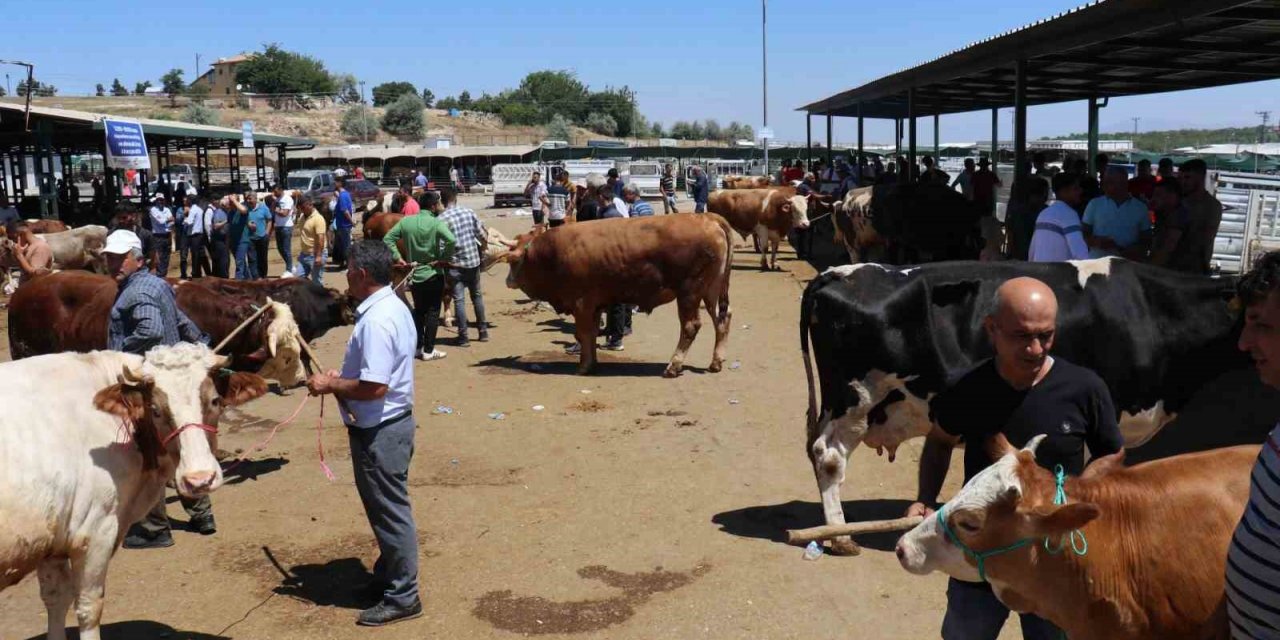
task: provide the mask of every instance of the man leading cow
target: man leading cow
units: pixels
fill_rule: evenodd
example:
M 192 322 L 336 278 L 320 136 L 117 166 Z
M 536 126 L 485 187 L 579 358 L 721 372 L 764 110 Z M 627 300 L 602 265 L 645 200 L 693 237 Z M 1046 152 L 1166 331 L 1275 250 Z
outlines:
M 1026 276 L 1009 280 L 997 289 L 995 309 L 984 321 L 984 329 L 995 350 L 995 357 L 981 363 L 934 400 L 932 407 L 937 425 L 927 438 L 921 455 L 918 500 L 908 508 L 907 515 L 930 516 L 944 481 L 954 446 L 962 440 L 969 445 L 965 448 L 965 477 L 966 483 L 992 463 L 981 443 L 1000 432 L 1019 448 L 1036 436 L 1048 436 L 1038 449 L 1037 462 L 1050 470 L 1060 464 L 1068 474 L 1077 475 L 1083 470 L 1085 445 L 1094 459 L 1120 451 L 1123 444 L 1109 390 L 1096 373 L 1049 354 L 1055 336 L 1058 305 L 1053 291 L 1043 282 Z M 997 599 L 989 584 L 968 582 L 952 578 L 947 589 L 948 605 L 942 628 L 943 640 L 996 640 L 1010 610 Z M 1021 616 L 1023 635 L 1027 640 L 1057 640 L 1060 632 L 1050 623 L 1029 613 Z

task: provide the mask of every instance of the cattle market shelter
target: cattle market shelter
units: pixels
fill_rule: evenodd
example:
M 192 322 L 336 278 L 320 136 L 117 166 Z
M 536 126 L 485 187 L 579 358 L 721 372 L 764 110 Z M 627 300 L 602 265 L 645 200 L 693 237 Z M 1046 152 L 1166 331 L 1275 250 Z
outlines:
M 38 197 L 41 216 L 59 215 L 56 182 L 57 174 L 69 175 L 73 156 L 106 155 L 105 119 L 115 116 L 45 107 L 30 107 L 29 115 L 23 104 L 0 102 L 0 191 L 16 203 L 33 196 Z M 254 132 L 252 148 L 243 146 L 243 132 L 239 129 L 151 119 L 119 118 L 140 123 L 151 159 L 152 169 L 140 171 L 140 191 L 129 197 L 140 202 L 146 201 L 149 177 L 169 174 L 171 153 L 193 153 L 196 160 L 194 168 L 200 189 L 208 189 L 211 154 L 226 154 L 232 190 L 251 187 L 261 190 L 267 188 L 267 156 L 271 151 L 283 181 L 288 153 L 313 148 L 314 142 L 308 139 Z M 104 171 L 106 200 L 113 204 L 123 191 L 123 171 L 108 168 Z M 254 155 L 255 174 L 247 177 L 240 170 L 240 153 L 251 151 Z
M 1097 151 L 1098 113 L 1109 98 L 1196 89 L 1280 78 L 1280 0 L 1099 0 L 1062 14 L 972 44 L 936 59 L 805 105 L 808 145 L 812 149 L 812 117 L 826 117 L 829 150 L 833 117 L 857 118 L 858 155 L 862 152 L 864 118 L 894 119 L 898 146 L 906 132 L 909 166 L 916 166 L 918 117 L 933 116 L 935 147 L 938 139 L 940 115 L 990 109 L 992 118 L 992 148 L 998 145 L 997 109 L 1013 106 L 1015 171 L 1020 175 L 1027 171 L 1026 107 L 1080 100 L 1088 102 L 1088 158 L 1092 164 Z

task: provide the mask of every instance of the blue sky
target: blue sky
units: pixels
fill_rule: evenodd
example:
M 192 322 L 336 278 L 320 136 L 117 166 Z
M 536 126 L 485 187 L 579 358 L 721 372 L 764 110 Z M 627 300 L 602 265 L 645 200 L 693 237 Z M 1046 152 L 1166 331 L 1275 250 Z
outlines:
M 668 124 L 680 118 L 761 123 L 760 4 L 754 0 L 650 1 L 615 3 L 562 0 L 538 3 L 495 0 L 348 3 L 342 6 L 311 0 L 190 2 L 140 0 L 114 5 L 78 0 L 29 2 L 7 17 L 6 32 L 30 34 L 0 45 L 0 58 L 35 62 L 37 78 L 57 85 L 63 94 L 86 94 L 118 77 L 131 89 L 137 80 L 155 80 L 172 66 L 185 69 L 190 80 L 198 52 L 207 61 L 272 42 L 319 57 L 333 71 L 350 72 L 373 84 L 404 79 L 444 97 L 467 88 L 474 95 L 515 85 L 529 71 L 546 68 L 570 69 L 592 87 L 627 84 L 637 92 L 643 114 Z M 769 9 L 769 122 L 781 139 L 804 140 L 805 122 L 796 107 L 996 34 L 1077 6 L 1082 0 L 872 0 L 772 0 Z M 1101 116 L 1103 131 L 1130 131 L 1137 115 L 1142 129 L 1256 125 L 1255 110 L 1271 109 L 1280 117 L 1280 81 L 1216 89 L 1113 100 Z M 1034 137 L 1085 130 L 1086 108 L 1083 102 L 1031 108 L 1028 133 Z M 990 112 L 944 116 L 941 125 L 943 141 L 988 139 Z M 892 141 L 892 123 L 868 121 L 867 140 Z M 837 119 L 835 139 L 852 140 L 856 129 L 853 121 Z M 1001 113 L 1002 139 L 1011 132 L 1011 109 Z M 932 142 L 931 121 L 920 121 L 920 140 Z M 814 118 L 814 139 L 824 139 L 823 123 Z

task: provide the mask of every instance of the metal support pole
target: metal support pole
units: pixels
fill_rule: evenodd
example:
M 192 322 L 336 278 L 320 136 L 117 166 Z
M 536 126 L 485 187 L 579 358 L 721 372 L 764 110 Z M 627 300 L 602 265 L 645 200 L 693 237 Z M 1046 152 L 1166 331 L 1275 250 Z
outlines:
M 277 183 L 283 187 L 287 186 L 287 179 L 288 171 L 286 145 L 282 144 L 277 147 L 277 166 L 276 170 L 277 176 Z M 380 175 L 384 178 L 387 174 L 385 161 Z
M 806 171 L 812 162 L 812 130 L 811 115 L 806 111 L 806 156 L 805 165 Z
M 1027 75 L 1027 60 L 1019 58 L 1015 64 L 1015 104 L 1014 125 L 1015 181 L 1030 174 L 1027 160 L 1026 137 L 1027 121 L 1026 117 L 1027 101 L 1026 95 Z
M 998 107 L 991 110 L 991 141 L 990 154 L 991 170 L 995 173 L 998 163 Z
M 230 176 L 233 194 L 241 191 L 242 187 L 242 177 L 239 164 L 239 144 L 232 143 L 228 148 L 229 158 Z
M 833 125 L 833 119 L 832 115 L 828 113 L 826 117 L 826 165 L 829 169 L 832 165 L 833 159 L 832 143 L 833 135 L 832 131 Z M 822 177 L 818 176 L 818 178 L 820 182 Z
M 864 118 L 862 114 L 861 103 L 858 103 L 857 130 L 857 159 L 859 175 L 859 179 L 861 179 L 861 168 L 864 157 Z
M 261 143 L 255 142 L 254 152 L 255 157 L 257 188 L 260 192 L 267 190 L 269 186 L 267 178 L 265 151 L 265 146 Z
M 196 170 L 198 185 L 196 185 L 197 190 L 201 192 L 207 193 L 209 186 L 208 147 L 206 141 L 202 140 L 196 145 L 196 157 L 197 163 Z
M 913 87 L 908 89 L 908 98 L 907 102 L 908 118 L 908 175 L 903 177 L 903 179 L 912 180 L 918 175 L 917 162 L 917 116 L 915 109 L 916 89 Z
M 935 163 L 939 163 L 940 145 L 940 124 L 939 122 L 940 116 L 936 113 L 933 118 L 933 139 L 934 143 L 933 148 L 933 155 Z
M 56 188 L 53 172 L 54 168 L 52 142 L 52 127 L 48 120 L 43 119 L 38 122 L 35 130 L 37 143 L 35 167 L 39 197 L 41 218 L 58 217 L 58 209 Z M 31 94 L 30 85 L 28 85 L 28 94 Z
M 902 138 L 902 122 L 901 118 L 894 118 L 895 128 L 895 163 L 897 158 L 897 157 L 901 155 L 902 148 L 901 144 Z
M 762 83 L 763 93 L 762 97 L 763 117 L 763 127 L 768 129 L 768 114 L 767 101 L 768 97 L 767 80 L 767 0 L 762 0 Z M 769 138 L 762 139 L 763 145 L 764 175 L 769 176 L 771 172 L 769 166 Z
M 1098 169 L 1096 165 L 1096 157 L 1098 153 L 1099 123 L 1099 103 L 1097 97 L 1091 97 L 1088 101 L 1088 109 L 1087 160 L 1090 176 L 1095 175 Z

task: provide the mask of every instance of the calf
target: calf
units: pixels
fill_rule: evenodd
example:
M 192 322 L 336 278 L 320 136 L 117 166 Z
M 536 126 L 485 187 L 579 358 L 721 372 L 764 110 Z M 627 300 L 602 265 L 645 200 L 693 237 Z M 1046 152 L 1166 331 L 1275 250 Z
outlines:
M 663 376 L 679 376 L 686 353 L 700 329 L 699 304 L 703 304 L 712 318 L 717 335 L 710 372 L 721 370 L 730 326 L 729 285 L 733 253 L 730 226 L 716 214 L 681 214 L 630 219 L 611 219 L 563 226 L 517 238 L 517 246 L 504 259 L 510 266 L 506 286 L 519 289 L 533 299 L 549 302 L 558 313 L 573 313 L 577 339 L 581 347 L 579 373 L 586 374 L 593 368 L 600 313 L 608 305 L 631 304 L 646 312 L 674 300 L 677 304 L 681 327 L 679 344 Z
M 1023 451 L 1014 450 L 1002 436 L 993 441 L 994 464 L 970 480 L 952 500 L 901 538 L 895 552 L 905 570 L 921 576 L 937 569 L 959 580 L 990 582 L 998 599 L 1012 610 L 1044 617 L 1065 631 L 1072 640 L 1105 639 L 1110 640 L 1227 638 L 1224 610 L 1224 580 L 1227 548 L 1248 499 L 1251 470 L 1260 447 L 1244 446 L 1183 455 L 1123 468 L 1123 452 L 1095 461 L 1080 478 L 1068 478 L 1062 483 L 1035 462 L 1035 449 L 1044 436 L 1033 439 Z
M 1186 406 L 1194 392 L 1227 371 L 1248 365 L 1248 357 L 1234 347 L 1240 321 L 1228 305 L 1234 296 L 1234 280 L 1181 274 L 1150 265 L 1110 259 L 1058 263 L 982 262 L 937 263 L 904 269 L 868 263 L 834 268 L 811 281 L 802 298 L 800 316 L 801 344 L 809 390 L 806 448 L 818 482 L 827 524 L 844 523 L 840 489 L 851 452 L 862 443 L 893 458 L 900 443 L 931 431 L 929 400 L 993 352 L 981 324 L 999 285 L 1013 277 L 1033 277 L 1052 287 L 1060 305 L 1054 354 L 1096 371 L 1109 386 L 1127 447 L 1142 445 Z M 853 553 L 858 549 L 847 537 L 832 543 L 836 552 Z M 812 342 L 814 363 L 808 358 Z
M 183 496 L 201 497 L 221 486 L 222 472 L 209 445 L 223 407 L 246 403 L 267 391 L 264 379 L 252 374 L 223 372 L 224 361 L 200 344 L 153 348 L 145 357 L 109 351 L 57 354 L 0 364 L 0 407 L 0 515 L 0 590 L 17 583 L 33 571 L 37 572 L 51 640 L 66 640 L 65 613 L 74 599 L 81 640 L 99 640 L 108 564 L 126 530 L 163 498 L 166 482 L 172 482 Z
M 720 190 L 709 194 L 708 210 L 721 216 L 744 238 L 753 233 L 759 238 L 762 270 L 777 269 L 777 256 L 781 240 L 793 228 L 808 229 L 808 198 L 796 195 L 793 189 L 773 189 L 754 189 Z M 772 255 L 772 265 L 769 260 L 770 251 Z

